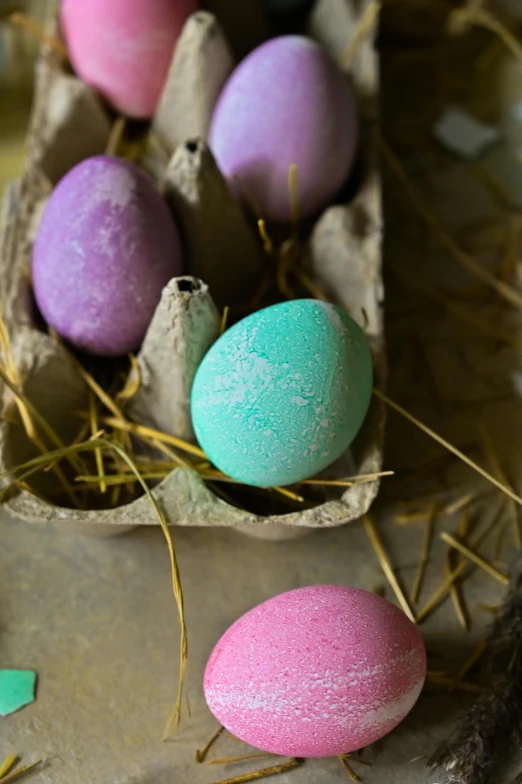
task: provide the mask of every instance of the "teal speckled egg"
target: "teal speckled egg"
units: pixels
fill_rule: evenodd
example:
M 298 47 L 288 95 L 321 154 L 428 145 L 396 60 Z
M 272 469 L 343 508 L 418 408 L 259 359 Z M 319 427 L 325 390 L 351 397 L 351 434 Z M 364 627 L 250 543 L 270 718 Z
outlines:
M 194 429 L 200 445 L 214 465 L 233 478 L 246 484 L 264 487 L 294 483 L 314 475 L 335 461 L 348 447 L 358 432 L 368 409 L 372 387 L 372 363 L 368 344 L 360 327 L 342 310 L 331 304 L 309 299 L 290 301 L 263 309 L 240 321 L 223 334 L 207 353 L 197 371 L 192 390 L 191 407 Z

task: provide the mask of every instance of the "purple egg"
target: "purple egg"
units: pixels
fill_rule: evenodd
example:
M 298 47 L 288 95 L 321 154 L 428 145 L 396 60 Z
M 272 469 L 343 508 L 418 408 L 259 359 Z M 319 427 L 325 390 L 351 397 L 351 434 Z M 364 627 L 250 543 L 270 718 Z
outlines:
M 320 211 L 336 194 L 347 179 L 354 160 L 357 144 L 357 114 L 354 94 L 350 83 L 331 58 L 316 44 L 307 38 L 299 36 L 283 36 L 265 43 L 252 52 L 235 70 L 225 85 L 214 111 L 209 138 L 210 146 L 223 173 L 238 196 L 247 206 L 255 201 L 263 219 L 286 223 L 292 218 L 288 182 L 290 164 L 297 164 L 299 209 L 301 217 L 308 217 Z
M 32 275 L 36 301 L 45 320 L 61 336 L 82 350 L 98 355 L 115 356 L 137 349 L 142 341 L 161 296 L 162 289 L 172 277 L 181 275 L 182 251 L 178 230 L 165 203 L 147 174 L 129 162 L 115 157 L 97 156 L 83 161 L 67 173 L 55 188 L 45 208 L 35 239 L 32 262 Z

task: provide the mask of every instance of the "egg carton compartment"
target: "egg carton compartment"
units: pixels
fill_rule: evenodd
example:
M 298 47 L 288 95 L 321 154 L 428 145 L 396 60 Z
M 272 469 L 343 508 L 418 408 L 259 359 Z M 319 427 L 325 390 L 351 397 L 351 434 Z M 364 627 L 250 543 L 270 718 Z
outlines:
M 138 356 L 142 384 L 125 411 L 132 420 L 194 442 L 189 406 L 190 387 L 198 364 L 219 333 L 221 307 L 242 305 L 254 295 L 266 262 L 254 224 L 246 218 L 223 178 L 205 141 L 214 104 L 235 62 L 225 29 L 237 55 L 238 30 L 228 31 L 232 16 L 235 27 L 244 15 L 253 45 L 267 37 L 263 15 L 246 15 L 243 3 L 224 0 L 214 5 L 218 18 L 203 10 L 189 18 L 179 39 L 163 94 L 151 123 L 150 141 L 138 162 L 153 175 L 179 222 L 185 249 L 187 276 L 172 280 L 166 287 Z M 34 107 L 27 140 L 27 164 L 21 179 L 10 186 L 3 203 L 3 230 L 0 239 L 0 291 L 3 317 L 20 388 L 66 444 L 79 426 L 73 412 L 86 407 L 89 394 L 74 357 L 48 331 L 38 315 L 31 290 L 30 271 L 32 244 L 44 204 L 55 183 L 73 166 L 88 157 L 106 152 L 115 119 L 94 92 L 61 64 L 51 49 L 44 45 L 37 64 Z M 382 224 L 380 179 L 375 140 L 378 118 L 378 61 L 372 40 L 364 41 L 350 70 L 357 97 L 362 141 L 359 177 L 353 186 L 308 227 L 301 248 L 303 269 L 329 300 L 343 307 L 364 330 L 372 351 L 376 385 L 382 387 L 385 379 L 381 253 Z M 306 493 L 318 505 L 285 513 L 261 497 L 247 511 L 227 503 L 212 492 L 197 472 L 180 466 L 152 489 L 170 525 L 232 527 L 255 536 L 280 539 L 298 537 L 311 528 L 339 526 L 366 514 L 378 491 L 379 479 L 347 488 L 340 498 L 340 488 L 322 487 Z M 103 535 L 124 532 L 137 525 L 157 525 L 157 517 L 149 500 L 143 495 L 113 508 L 81 509 L 57 506 L 43 499 L 50 474 L 44 472 L 30 489 L 21 485 L 4 496 L 3 505 L 14 518 L 43 523 L 64 523 Z M 363 426 L 350 449 L 321 475 L 325 478 L 378 473 L 382 468 L 384 406 L 374 398 Z M 306 20 L 307 32 L 337 59 L 350 40 L 365 8 L 354 0 L 319 0 Z M 0 469 L 6 472 L 38 453 L 24 431 L 11 389 L 3 384 L 0 435 Z

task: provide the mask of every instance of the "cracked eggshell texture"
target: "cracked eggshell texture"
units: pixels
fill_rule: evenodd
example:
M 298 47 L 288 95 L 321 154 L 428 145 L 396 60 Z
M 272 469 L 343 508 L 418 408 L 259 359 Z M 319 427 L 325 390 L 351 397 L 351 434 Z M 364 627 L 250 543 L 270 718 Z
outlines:
M 211 654 L 204 676 L 205 695 L 210 709 L 219 722 L 240 739 L 260 749 L 285 756 L 308 757 L 332 756 L 357 750 L 381 738 L 393 729 L 413 707 L 422 689 L 426 671 L 426 655 L 420 633 L 400 609 L 383 598 L 359 589 L 340 586 L 324 585 L 297 589 L 272 598 L 248 612 L 232 625 L 219 641 Z
M 182 252 L 178 230 L 166 205 L 147 174 L 128 161 L 107 156 L 98 156 L 83 161 L 67 173 L 51 194 L 39 224 L 33 250 L 32 273 L 35 297 L 42 316 L 62 337 L 81 349 L 94 354 L 109 356 L 121 355 L 138 348 L 150 323 L 164 287 L 171 278 L 180 275 L 182 267 Z
M 336 194 L 347 179 L 354 160 L 357 143 L 357 112 L 354 94 L 348 78 L 316 43 L 302 36 L 282 36 L 265 43 L 252 52 L 234 71 L 225 85 L 213 114 L 209 137 L 209 144 L 219 166 L 231 187 L 247 206 L 255 202 L 261 218 L 278 222 L 290 221 L 292 217 L 288 183 L 288 175 L 291 164 L 297 164 L 299 209 L 301 217 L 308 217 L 320 211 Z
M 61 0 L 61 23 L 70 59 L 77 74 L 88 84 L 100 92 L 115 108 L 132 117 L 145 119 L 151 117 L 155 110 L 166 79 L 176 43 L 186 19 L 199 8 L 197 0 Z
M 250 485 L 269 486 L 290 484 L 314 475 L 335 461 L 347 448 L 359 430 L 369 406 L 372 386 L 372 363 L 367 341 L 360 327 L 345 313 L 334 305 L 310 299 L 290 301 L 260 310 L 234 325 L 211 347 L 198 369 L 192 389 L 191 410 L 194 429 L 200 445 L 214 464 L 234 479 Z

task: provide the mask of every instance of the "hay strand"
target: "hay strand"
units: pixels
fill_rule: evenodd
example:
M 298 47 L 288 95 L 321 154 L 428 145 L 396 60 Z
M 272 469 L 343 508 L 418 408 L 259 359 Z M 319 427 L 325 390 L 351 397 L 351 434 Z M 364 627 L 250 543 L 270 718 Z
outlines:
M 427 565 L 429 561 L 430 552 L 434 526 L 437 515 L 437 509 L 434 505 L 429 511 L 426 523 L 423 540 L 421 558 L 416 574 L 410 598 L 412 604 L 415 605 L 417 603 L 421 590 Z
M 466 561 L 462 561 L 433 593 L 422 609 L 417 615 L 416 622 L 421 623 L 433 611 L 447 594 L 451 586 L 465 571 L 468 565 Z M 501 504 L 490 522 L 477 537 L 473 545 L 475 549 L 481 545 L 498 523 L 504 509 L 504 504 Z
M 105 152 L 106 156 L 117 156 L 124 135 L 127 122 L 127 118 L 123 115 L 119 115 L 114 122 L 111 129 Z
M 96 407 L 96 400 L 94 394 L 91 389 L 89 396 L 89 407 L 90 419 L 91 437 L 96 437 L 99 431 Z M 100 448 L 96 448 L 94 453 L 95 455 L 95 460 L 98 473 L 100 490 L 102 494 L 106 492 L 107 486 L 104 476 L 104 469 L 102 452 Z
M 442 437 L 418 419 L 392 400 L 379 389 L 374 388 L 373 393 L 390 407 L 407 419 L 457 457 L 515 501 L 517 504 L 522 505 L 522 498 L 480 466 Z
M 491 576 L 505 586 L 509 585 L 509 578 L 504 575 L 496 569 L 484 559 L 446 532 L 442 532 L 440 535 L 443 540 L 452 547 L 457 550 L 469 560 Z
M 138 391 L 141 385 L 141 372 L 139 362 L 134 354 L 129 354 L 129 358 L 131 366 L 123 388 L 117 393 L 116 398 L 117 404 L 125 403 L 132 399 Z
M 479 427 L 487 459 L 488 458 L 493 471 L 497 478 L 513 491 L 513 486 L 509 481 L 500 463 L 497 451 L 496 451 L 488 429 L 483 424 Z M 516 503 L 512 500 L 510 503 L 512 509 L 514 533 L 516 542 L 519 550 L 522 550 L 522 538 L 520 529 L 519 512 Z
M 454 679 L 438 673 L 433 673 L 427 672 L 427 682 L 435 685 L 444 686 L 449 688 L 454 685 Z M 480 685 L 463 681 L 461 681 L 458 685 L 454 687 L 456 691 L 460 691 L 477 694 L 482 693 L 484 689 Z
M 451 585 L 449 590 L 458 620 L 464 630 L 469 628 L 468 615 L 465 609 L 464 602 L 458 581 L 454 581 Z M 458 541 L 463 541 L 467 536 L 469 529 L 469 515 L 466 509 L 462 515 L 457 534 Z M 445 562 L 446 566 L 446 574 L 448 578 L 453 570 L 452 556 L 453 550 L 448 548 L 446 554 Z
M 68 56 L 67 49 L 58 37 L 50 35 L 39 25 L 24 14 L 19 12 L 15 12 L 8 17 L 9 22 L 13 25 L 23 30 L 41 43 L 49 47 L 60 60 L 67 60 Z
M 369 516 L 365 515 L 363 520 L 366 532 L 383 571 L 394 592 L 399 603 L 405 613 L 410 620 L 415 623 L 415 616 L 399 584 L 385 550 L 374 526 Z
M 208 761 L 206 764 L 210 766 L 215 765 L 219 765 L 232 764 L 248 760 L 261 758 L 269 756 L 275 756 L 268 752 L 261 752 L 257 753 L 216 759 Z
M 370 0 L 365 10 L 360 19 L 354 34 L 346 47 L 340 56 L 338 62 L 339 67 L 344 71 L 350 70 L 359 52 L 362 45 L 367 38 L 374 33 L 377 22 L 381 9 L 381 4 L 380 0 Z
M 522 45 L 518 40 L 504 24 L 489 12 L 479 7 L 473 7 L 467 6 L 462 8 L 458 8 L 451 12 L 448 21 L 448 29 L 452 32 L 457 34 L 463 31 L 468 27 L 473 25 L 485 28 L 497 36 L 512 54 L 517 59 L 522 61 Z
M 483 640 L 476 646 L 464 663 L 458 673 L 452 685 L 450 686 L 449 691 L 451 692 L 460 685 L 466 675 L 479 660 L 487 649 L 487 643 Z
M 15 781 L 23 777 L 27 774 L 35 769 L 42 764 L 42 760 L 39 760 L 34 763 L 22 767 L 12 771 L 6 776 L 1 779 L 1 784 L 10 784 Z
M 205 747 L 201 750 L 196 750 L 196 762 L 203 763 L 210 749 L 225 730 L 224 726 L 220 726 L 211 737 Z
M 294 232 L 296 234 L 300 220 L 301 212 L 300 214 L 298 181 L 298 168 L 296 164 L 292 163 L 289 168 L 288 177 L 288 186 L 291 211 L 291 220 Z
M 245 774 L 217 782 L 216 784 L 245 784 L 248 782 L 255 781 L 286 772 L 291 770 L 303 764 L 303 759 L 291 758 L 289 762 L 274 766 L 250 773 Z
M 18 762 L 19 760 L 18 756 L 14 755 L 9 755 L 0 766 L 0 779 L 4 778 L 12 769 Z
M 351 780 L 357 784 L 361 784 L 362 780 L 352 769 L 349 764 L 345 756 L 339 756 L 339 760 L 343 768 L 348 775 Z

